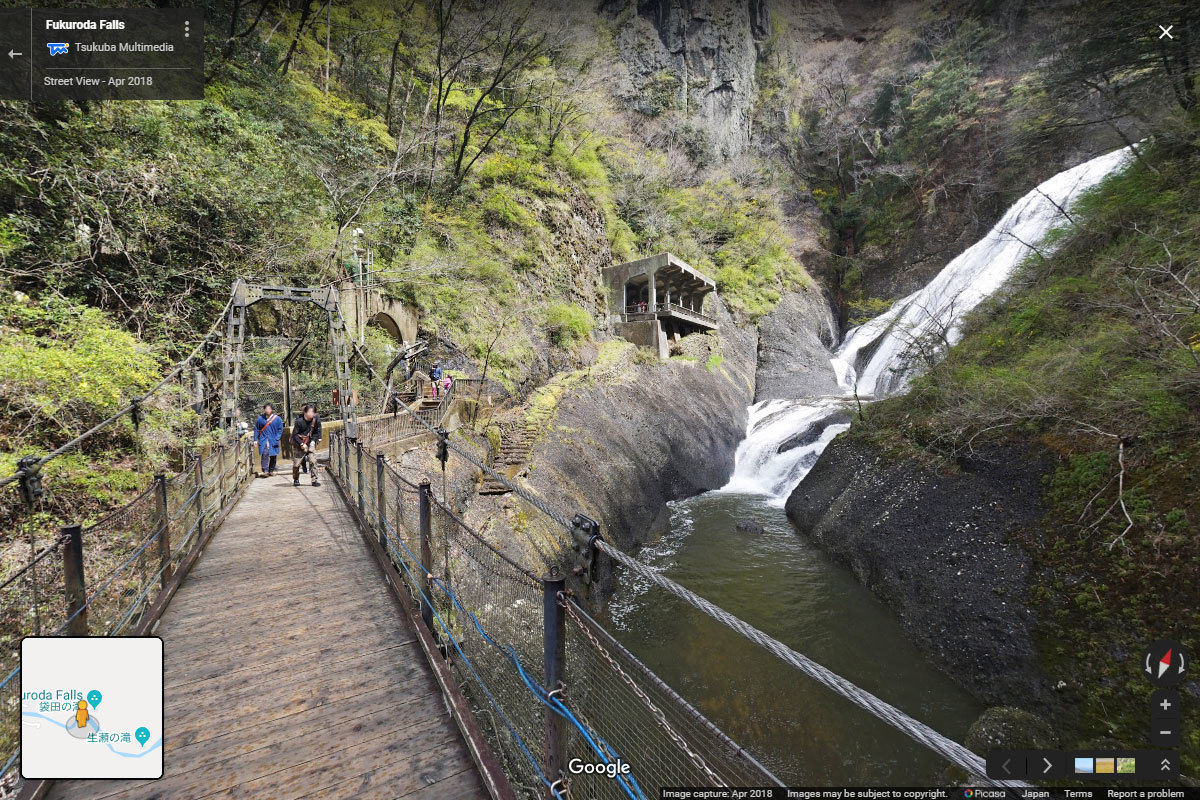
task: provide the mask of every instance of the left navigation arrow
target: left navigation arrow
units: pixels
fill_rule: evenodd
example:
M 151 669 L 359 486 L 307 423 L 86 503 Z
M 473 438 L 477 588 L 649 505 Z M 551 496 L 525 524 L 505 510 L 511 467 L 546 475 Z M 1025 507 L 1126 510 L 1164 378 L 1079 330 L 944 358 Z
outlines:
M 8 55 L 11 60 L 17 56 L 21 56 L 25 54 L 18 52 L 14 52 L 11 48 Z

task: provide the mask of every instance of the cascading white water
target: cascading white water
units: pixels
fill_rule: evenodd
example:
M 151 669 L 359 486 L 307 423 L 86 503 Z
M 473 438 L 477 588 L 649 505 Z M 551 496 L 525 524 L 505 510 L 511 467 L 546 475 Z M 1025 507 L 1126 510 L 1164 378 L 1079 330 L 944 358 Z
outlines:
M 845 397 L 766 401 L 750 407 L 746 437 L 736 450 L 734 474 L 721 491 L 768 495 L 772 504 L 781 506 L 833 438 L 849 427 L 846 409 L 855 393 L 862 399 L 880 398 L 902 392 L 922 366 L 959 340 L 962 317 L 1003 285 L 1019 265 L 1065 217 L 1081 193 L 1097 185 L 1106 176 L 1126 165 L 1133 156 L 1128 147 L 1103 155 L 1049 178 L 1014 204 L 988 234 L 950 262 L 925 287 L 896 302 L 887 312 L 850 331 L 830 361 Z
M 768 495 L 770 503 L 782 506 L 789 492 L 813 466 L 820 454 L 834 437 L 849 427 L 849 422 L 838 412 L 846 406 L 843 398 L 821 398 L 803 403 L 783 400 L 766 401 L 751 406 L 746 437 L 740 444 L 735 456 L 735 472 L 721 491 Z

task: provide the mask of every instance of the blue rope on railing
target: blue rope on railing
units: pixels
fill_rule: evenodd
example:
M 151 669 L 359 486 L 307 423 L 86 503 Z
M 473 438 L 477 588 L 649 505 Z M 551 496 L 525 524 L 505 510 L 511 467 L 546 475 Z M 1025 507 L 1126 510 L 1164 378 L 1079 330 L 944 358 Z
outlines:
M 18 666 L 10 672 L 8 676 L 0 683 L 0 690 L 7 686 L 10 681 L 21 671 L 21 667 Z
M 561 795 L 547 778 L 535 759 L 486 684 L 452 635 L 450 630 L 434 607 L 430 599 L 418 587 L 417 590 L 421 597 L 429 606 L 437 622 L 446 633 L 448 639 L 454 646 L 499 715 L 524 754 L 534 768 L 543 784 L 551 789 L 559 799 L 563 800 Z M 389 523 L 386 527 L 391 529 L 395 537 L 389 537 L 389 549 L 396 556 L 396 560 L 416 587 L 416 578 L 400 553 L 390 546 L 390 538 L 395 538 L 416 564 L 420 563 L 403 542 Z
M 0 776 L 6 775 L 17 759 L 20 755 L 21 750 L 19 746 L 10 757 L 1 770 L 0 768 Z
M 546 689 L 530 679 L 512 648 L 499 643 L 488 634 L 474 613 L 464 607 L 450 588 L 430 573 L 430 578 L 447 596 L 458 609 L 469 617 L 482 637 L 503 653 L 514 666 L 525 685 L 538 701 L 571 723 L 606 765 L 613 763 L 609 758 L 619 759 L 611 745 L 597 734 L 595 738 L 602 744 L 602 749 L 593 738 L 592 734 L 558 698 L 552 697 Z M 646 800 L 645 795 L 631 773 L 627 776 L 615 775 L 618 783 L 630 800 Z M 470 667 L 469 661 L 431 602 L 418 585 L 417 591 L 428 605 L 450 641 Z M 547 786 L 551 785 L 505 717 L 506 724 Z M 420 561 L 404 543 L 390 522 L 385 524 L 414 563 L 420 565 Z M 491 693 L 472 667 L 472 672 L 491 700 Z M 411 571 L 400 557 L 400 564 L 414 581 Z M 624 781 L 626 777 L 633 785 L 633 789 Z

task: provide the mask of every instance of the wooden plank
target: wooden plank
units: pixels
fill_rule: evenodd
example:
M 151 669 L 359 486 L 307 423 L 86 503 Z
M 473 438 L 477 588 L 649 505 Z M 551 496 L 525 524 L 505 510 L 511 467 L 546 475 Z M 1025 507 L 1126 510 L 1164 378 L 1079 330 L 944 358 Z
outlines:
M 410 769 L 405 772 L 405 780 L 417 778 L 414 767 L 424 762 L 417 759 L 431 752 L 436 759 L 443 759 L 448 745 L 455 743 L 457 734 L 445 718 L 435 718 L 420 722 L 403 730 L 380 736 L 370 741 L 315 757 L 294 768 L 281 770 L 270 775 L 203 796 L 207 799 L 233 800 L 269 797 L 278 800 L 292 800 L 317 787 L 323 788 L 345 773 L 348 765 L 357 764 L 365 767 L 371 764 L 403 759 L 409 762 Z
M 348 598 L 328 606 L 319 606 L 307 609 L 302 606 L 293 614 L 286 608 L 260 614 L 250 609 L 239 615 L 224 615 L 208 620 L 194 618 L 190 623 L 178 625 L 178 645 L 182 652 L 207 648 L 213 639 L 227 640 L 233 631 L 240 638 L 269 642 L 271 635 L 288 630 L 304 629 L 313 634 L 336 638 L 336 632 L 326 629 L 322 623 L 342 624 L 348 617 L 356 620 L 356 626 L 382 626 L 382 630 L 392 630 L 396 627 L 391 620 L 375 618 L 386 614 L 385 610 L 373 604 L 365 604 L 357 598 Z
M 251 674 L 266 670 L 285 673 L 289 670 L 292 664 L 312 660 L 332 664 L 350 655 L 346 646 L 335 643 L 324 643 L 314 649 L 297 652 L 292 648 L 255 652 L 257 658 L 251 661 L 230 660 L 238 666 L 224 666 L 219 663 L 206 664 L 203 672 L 197 676 L 186 678 L 168 673 L 166 686 L 173 688 L 187 688 L 193 690 L 203 682 L 224 676 L 242 676 L 249 680 Z M 397 647 L 408 646 L 415 643 L 415 638 L 387 645 L 371 652 L 380 652 Z
M 304 675 L 302 664 L 317 664 L 315 668 L 330 673 L 341 672 L 365 660 L 393 664 L 405 664 L 417 657 L 411 645 L 399 644 L 367 651 L 353 650 L 334 651 L 327 659 L 308 659 L 298 662 L 275 662 L 243 670 L 229 671 L 203 680 L 190 683 L 186 687 L 186 695 L 220 693 L 233 698 L 231 687 L 247 686 L 263 691 L 270 691 L 271 684 L 279 682 L 279 675 L 286 675 L 290 681 Z
M 227 597 L 212 601 L 211 608 L 206 610 L 194 609 L 171 616 L 172 623 L 177 626 L 203 625 L 207 620 L 233 618 L 244 620 L 248 613 L 252 613 L 255 617 L 288 611 L 297 617 L 331 608 L 347 608 L 364 612 L 377 611 L 381 613 L 390 605 L 386 597 L 372 594 L 361 594 L 356 590 L 341 589 L 337 591 L 310 592 L 299 598 L 282 595 L 278 592 L 264 595 L 264 599 L 249 606 L 239 597 Z
M 166 750 L 164 775 L 172 777 L 193 770 L 211 766 L 287 740 L 299 735 L 317 732 L 347 721 L 352 721 L 384 708 L 403 709 L 426 698 L 393 701 L 389 696 L 391 687 L 385 687 L 347 698 L 312 711 L 297 712 L 289 717 L 267 721 L 236 731 L 231 731 L 215 738 L 181 747 L 172 747 Z M 109 780 L 73 781 L 73 791 L 101 796 L 106 792 L 125 791 L 133 787 L 133 783 L 118 786 Z M 155 781 L 139 781 L 136 785 L 150 784 Z
M 219 694 L 201 697 L 195 705 L 171 703 L 167 708 L 167 715 L 172 724 L 167 728 L 179 743 L 195 741 L 207 730 L 218 734 L 220 727 L 248 720 L 255 722 L 265 714 L 280 717 L 297 710 L 315 708 L 329 702 L 331 698 L 341 697 L 381 685 L 395 685 L 398 693 L 405 691 L 415 692 L 428 691 L 422 679 L 421 664 L 411 663 L 399 667 L 388 665 L 322 677 L 308 685 L 296 685 L 292 676 L 281 676 L 280 682 L 286 689 L 286 694 L 267 696 L 253 690 L 240 692 L 228 702 Z M 181 718 L 170 713 L 177 709 L 187 714 Z
M 429 714 L 413 719 L 398 717 L 395 709 L 388 708 L 362 718 L 349 721 L 305 737 L 293 737 L 275 744 L 253 750 L 215 765 L 173 774 L 160 780 L 137 787 L 117 787 L 100 798 L 196 798 L 216 796 L 257 796 L 241 794 L 237 789 L 244 784 L 272 785 L 294 779 L 296 774 L 311 770 L 314 763 L 343 766 L 416 737 L 435 738 L 440 746 L 446 743 L 450 729 L 443 719 Z M 260 796 L 279 797 L 275 792 L 266 791 Z
M 298 800 L 343 800 L 348 797 L 357 800 L 391 800 L 402 797 L 411 797 L 429 792 L 428 797 L 442 799 L 458 790 L 459 796 L 477 798 L 484 793 L 477 774 L 469 768 L 464 770 L 461 765 L 432 750 L 409 760 L 399 760 L 377 765 L 359 775 L 301 796 Z
M 158 781 L 68 781 L 51 787 L 49 800 L 139 800 L 253 797 L 286 800 L 321 791 L 325 797 L 435 797 L 431 791 L 443 786 L 447 797 L 486 798 L 463 739 L 451 718 L 423 642 L 397 604 L 371 552 L 336 494 L 324 488 L 303 493 L 273 492 L 268 482 L 256 482 L 247 491 L 247 503 L 234 508 L 160 618 L 157 632 L 166 640 L 165 777 Z M 264 500 L 276 504 L 274 520 L 264 519 L 259 510 Z
M 473 800 L 485 795 L 477 772 L 471 769 L 467 769 L 438 781 L 417 791 L 397 796 L 394 800 L 459 800 Z

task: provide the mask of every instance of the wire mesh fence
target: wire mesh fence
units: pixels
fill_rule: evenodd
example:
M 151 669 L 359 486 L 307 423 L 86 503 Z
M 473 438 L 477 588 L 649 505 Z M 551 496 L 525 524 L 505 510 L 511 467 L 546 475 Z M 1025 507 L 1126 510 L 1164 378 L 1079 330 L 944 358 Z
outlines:
M 737 785 L 746 786 L 778 784 L 773 776 L 643 665 L 565 594 L 555 596 L 565 640 L 561 687 L 544 686 L 547 664 L 544 580 L 511 559 L 434 497 L 427 487 L 408 480 L 361 441 L 353 443 L 338 434 L 331 449 L 331 471 L 370 532 L 383 545 L 449 660 L 459 687 L 515 790 L 523 797 L 544 797 L 548 787 L 562 798 L 651 798 L 664 786 Z M 552 759 L 561 767 L 567 762 L 629 765 L 629 775 L 615 779 L 607 775 L 563 774 L 565 785 L 548 766 Z M 547 717 L 560 717 L 564 734 L 554 757 L 550 752 Z
M 29 635 L 78 635 L 109 636 L 142 633 L 152 620 L 149 612 L 170 578 L 198 546 L 205 530 L 214 530 L 232 508 L 252 473 L 250 463 L 253 446 L 249 437 L 230 432 L 215 443 L 207 453 L 186 460 L 187 467 L 170 476 L 159 476 L 128 503 L 86 526 L 69 527 L 29 565 L 0 587 L 0 610 L 8 635 L 0 659 L 0 756 L 5 760 L 0 776 L 0 793 L 19 788 L 20 640 Z M 68 565 L 74 557 L 83 569 L 75 579 Z

